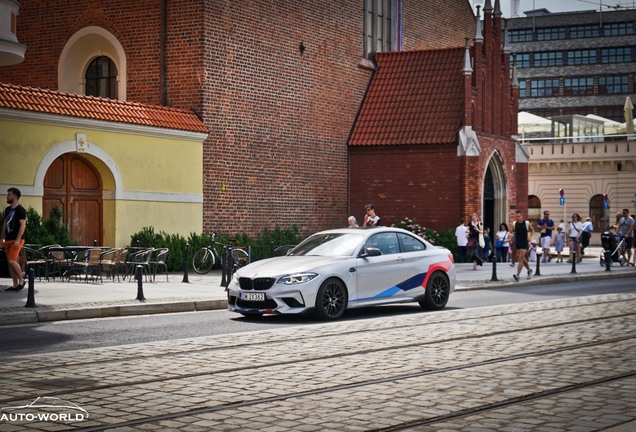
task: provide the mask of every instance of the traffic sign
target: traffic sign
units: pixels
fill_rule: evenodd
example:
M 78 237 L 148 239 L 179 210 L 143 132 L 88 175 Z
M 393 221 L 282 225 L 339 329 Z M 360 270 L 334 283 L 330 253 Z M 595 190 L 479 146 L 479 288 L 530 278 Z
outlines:
M 565 205 L 565 201 L 564 197 L 560 197 L 560 205 L 563 206 Z

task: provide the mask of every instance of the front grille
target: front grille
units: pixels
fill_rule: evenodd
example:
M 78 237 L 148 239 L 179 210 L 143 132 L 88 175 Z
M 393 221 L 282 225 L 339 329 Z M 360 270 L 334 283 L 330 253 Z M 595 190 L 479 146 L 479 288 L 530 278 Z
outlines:
M 257 301 L 245 301 L 238 298 L 235 305 L 242 308 L 255 309 L 274 309 L 278 306 L 276 302 L 272 299 L 267 299 L 261 302 Z
M 261 291 L 270 289 L 275 283 L 275 278 L 257 278 L 253 279 L 244 277 L 240 277 L 239 280 L 239 284 L 242 290 L 259 290 Z

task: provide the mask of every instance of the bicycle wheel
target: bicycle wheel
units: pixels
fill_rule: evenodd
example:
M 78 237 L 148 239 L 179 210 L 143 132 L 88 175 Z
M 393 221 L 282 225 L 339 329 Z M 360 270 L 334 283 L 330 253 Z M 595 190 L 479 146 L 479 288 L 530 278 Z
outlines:
M 210 250 L 206 248 L 202 248 L 195 253 L 192 260 L 192 264 L 194 269 L 196 273 L 201 274 L 207 274 L 211 270 L 215 263 L 215 259 L 214 255 Z
M 236 269 L 244 266 L 247 265 L 248 261 L 248 255 L 246 251 L 240 248 L 236 248 L 231 250 L 231 252 L 234 265 L 234 269 Z

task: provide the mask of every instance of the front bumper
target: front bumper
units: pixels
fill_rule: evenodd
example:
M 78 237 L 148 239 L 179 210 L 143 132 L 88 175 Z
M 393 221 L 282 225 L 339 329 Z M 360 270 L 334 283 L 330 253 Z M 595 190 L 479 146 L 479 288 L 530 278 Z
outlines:
M 238 283 L 232 282 L 228 288 L 228 310 L 235 312 L 249 314 L 301 314 L 313 309 L 317 291 L 314 287 L 313 281 L 306 284 L 302 284 L 302 290 L 297 286 L 286 287 L 279 284 L 275 284 L 270 289 L 264 290 L 242 290 Z M 251 294 L 262 295 L 262 300 L 249 299 L 245 299 L 245 294 Z

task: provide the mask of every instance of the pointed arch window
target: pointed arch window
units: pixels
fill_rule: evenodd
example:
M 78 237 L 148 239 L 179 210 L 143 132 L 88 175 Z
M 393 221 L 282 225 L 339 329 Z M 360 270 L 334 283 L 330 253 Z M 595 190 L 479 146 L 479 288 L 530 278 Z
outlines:
M 100 56 L 91 61 L 85 73 L 85 95 L 95 96 L 113 99 L 117 99 L 118 95 L 117 68 L 114 62 L 108 56 Z

